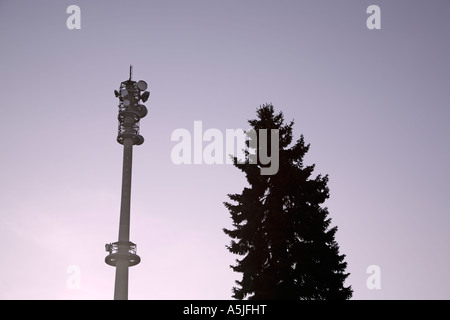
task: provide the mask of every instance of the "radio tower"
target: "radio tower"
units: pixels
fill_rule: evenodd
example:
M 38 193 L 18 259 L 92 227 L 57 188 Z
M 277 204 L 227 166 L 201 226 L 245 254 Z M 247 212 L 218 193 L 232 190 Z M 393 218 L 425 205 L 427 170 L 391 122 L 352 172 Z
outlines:
M 132 157 L 133 145 L 140 145 L 144 142 L 144 138 L 139 133 L 139 120 L 147 115 L 147 108 L 139 101 L 147 102 L 149 95 L 146 82 L 141 80 L 137 82 L 132 81 L 132 66 L 130 66 L 130 79 L 121 83 L 119 91 L 115 90 L 115 96 L 120 99 L 118 117 L 119 123 L 117 141 L 124 146 L 123 159 L 122 186 L 120 216 L 118 241 L 113 243 L 105 244 L 105 250 L 110 253 L 105 257 L 105 262 L 109 265 L 116 267 L 114 298 L 116 300 L 128 300 L 128 281 L 129 267 L 137 265 L 140 261 L 140 257 L 136 253 L 136 245 L 129 240 L 130 226 L 130 210 L 131 190 L 132 168 Z

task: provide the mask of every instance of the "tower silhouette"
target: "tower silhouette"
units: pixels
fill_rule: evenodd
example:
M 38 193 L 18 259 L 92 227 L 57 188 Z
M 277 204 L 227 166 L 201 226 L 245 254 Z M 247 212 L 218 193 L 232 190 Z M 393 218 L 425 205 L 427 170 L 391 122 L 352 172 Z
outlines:
M 132 165 L 133 145 L 141 145 L 144 141 L 143 136 L 139 134 L 140 119 L 147 115 L 147 108 L 139 101 L 146 102 L 149 96 L 147 89 L 147 83 L 142 80 L 136 82 L 132 80 L 132 66 L 130 66 L 130 76 L 128 80 L 121 82 L 119 91 L 114 91 L 116 97 L 119 98 L 119 111 L 118 118 L 119 122 L 118 131 L 117 142 L 123 145 L 123 159 L 122 182 L 121 203 L 118 241 L 113 243 L 109 243 L 105 245 L 105 249 L 109 253 L 105 258 L 105 262 L 109 265 L 116 267 L 114 298 L 116 300 L 128 300 L 128 283 L 129 267 L 139 264 L 141 259 L 136 253 L 136 244 L 129 240 L 130 226 L 130 209 L 131 193 Z

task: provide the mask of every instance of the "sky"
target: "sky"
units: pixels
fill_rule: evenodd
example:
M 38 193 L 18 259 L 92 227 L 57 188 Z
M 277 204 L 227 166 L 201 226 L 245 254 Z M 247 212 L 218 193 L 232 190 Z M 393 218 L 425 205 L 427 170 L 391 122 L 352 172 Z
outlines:
M 201 121 L 204 130 L 248 129 L 247 119 L 255 119 L 258 106 L 269 102 L 289 120 L 294 120 L 294 139 L 303 134 L 311 149 L 305 157 L 305 165 L 316 164 L 314 174 L 329 175 L 330 198 L 325 202 L 333 226 L 338 226 L 336 240 L 348 264 L 346 285 L 353 286 L 353 299 L 450 299 L 448 192 L 450 188 L 450 125 L 450 81 L 449 0 L 418 1 L 350 0 L 334 1 L 254 0 L 88 1 L 24 1 L 0 0 L 0 82 L 2 122 L 0 132 L 2 139 L 0 175 L 0 241 L 3 245 L 0 272 L 0 299 L 113 299 L 115 269 L 105 264 L 105 244 L 117 241 L 119 220 L 123 146 L 116 142 L 118 101 L 113 92 L 129 77 L 129 65 L 133 64 L 133 80 L 146 80 L 150 94 L 147 116 L 141 120 L 142 145 L 134 146 L 130 240 L 135 243 L 142 263 L 130 269 L 129 299 L 231 299 L 233 283 L 241 277 L 229 267 L 238 258 L 225 249 L 230 240 L 221 229 L 231 227 L 231 218 L 223 203 L 229 193 L 240 193 L 247 183 L 242 172 L 230 164 L 175 164 L 171 158 L 173 131 L 182 128 L 194 133 L 194 121 Z M 366 22 L 372 15 L 366 11 L 371 4 L 380 7 L 380 29 L 369 29 Z M 75 3 L 80 9 L 80 29 L 67 28 L 73 12 L 66 9 Z M 379 286 L 369 286 L 375 275 Z

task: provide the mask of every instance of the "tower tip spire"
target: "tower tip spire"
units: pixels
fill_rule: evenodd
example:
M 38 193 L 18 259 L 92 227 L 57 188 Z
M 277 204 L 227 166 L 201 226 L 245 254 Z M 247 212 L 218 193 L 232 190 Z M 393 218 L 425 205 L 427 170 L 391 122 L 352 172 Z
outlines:
M 131 82 L 132 78 L 132 68 L 133 68 L 131 64 L 130 65 L 130 74 L 129 79 Z

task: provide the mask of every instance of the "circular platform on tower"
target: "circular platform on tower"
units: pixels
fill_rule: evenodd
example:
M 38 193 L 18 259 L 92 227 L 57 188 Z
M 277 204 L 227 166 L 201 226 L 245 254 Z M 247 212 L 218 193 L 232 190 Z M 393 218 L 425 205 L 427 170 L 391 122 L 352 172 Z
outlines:
M 108 244 L 104 245 L 106 250 L 110 254 L 105 257 L 105 263 L 111 266 L 116 266 L 118 260 L 128 260 L 130 266 L 134 266 L 140 263 L 140 257 L 136 253 L 136 244 L 130 242 L 122 241 Z

